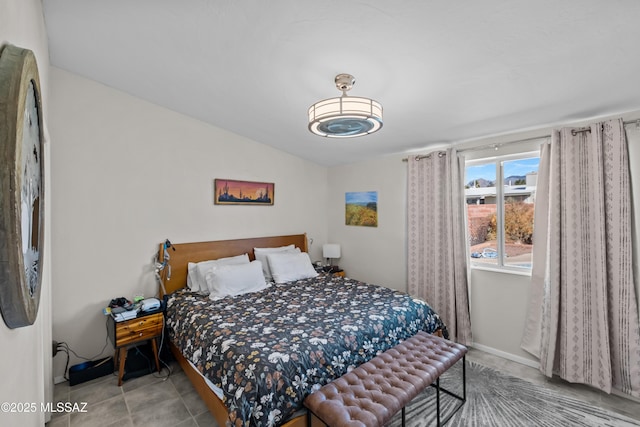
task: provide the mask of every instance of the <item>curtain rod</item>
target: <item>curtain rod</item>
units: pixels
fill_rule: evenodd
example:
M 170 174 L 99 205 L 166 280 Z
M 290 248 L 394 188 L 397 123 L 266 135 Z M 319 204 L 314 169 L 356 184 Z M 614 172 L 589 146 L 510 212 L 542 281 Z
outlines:
M 571 134 L 575 137 L 578 133 L 589 132 L 591 131 L 591 127 L 589 126 L 585 127 L 583 127 L 571 130 Z M 600 125 L 600 130 L 603 130 L 603 125 Z M 624 126 L 624 121 L 623 124 Z
M 550 138 L 552 135 L 541 135 L 543 136 L 534 137 L 502 143 L 493 143 L 480 146 L 472 147 L 466 149 L 458 150 L 458 152 L 465 152 L 481 150 L 489 148 L 493 148 L 497 150 L 499 148 L 507 145 L 526 142 L 538 139 Z M 437 153 L 439 158 L 445 155 L 445 151 L 435 151 L 425 155 L 419 155 L 415 157 L 416 161 L 426 158 L 430 158 L 433 153 Z M 590 131 L 590 127 L 580 127 L 582 128 L 572 129 L 571 133 L 574 137 L 578 133 Z M 640 129 L 640 119 L 635 119 L 637 120 L 623 121 L 623 126 L 634 124 Z M 402 162 L 408 162 L 409 158 L 403 158 Z
M 493 143 L 480 146 L 472 147 L 466 149 L 458 150 L 459 153 L 463 152 L 467 152 L 481 150 L 491 148 L 497 149 L 504 146 L 513 144 L 526 142 L 539 139 L 549 138 L 552 135 L 541 135 L 543 136 L 534 137 L 518 140 L 511 141 L 502 143 Z M 419 155 L 414 158 L 418 161 L 425 158 L 430 158 L 433 153 L 437 153 L 439 157 L 445 156 L 445 151 L 438 151 L 423 155 Z M 403 158 L 402 161 L 406 163 L 409 159 L 407 158 Z

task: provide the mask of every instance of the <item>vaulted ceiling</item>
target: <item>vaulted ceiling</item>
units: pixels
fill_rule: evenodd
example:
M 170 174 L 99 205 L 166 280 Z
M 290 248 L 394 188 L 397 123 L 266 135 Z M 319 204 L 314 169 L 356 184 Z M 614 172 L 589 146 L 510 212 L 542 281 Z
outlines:
M 640 109 L 640 2 L 633 0 L 438 0 L 272 0 L 43 0 L 52 65 L 322 165 L 348 163 L 379 155 L 402 152 L 547 125 Z M 384 106 L 384 126 L 378 133 L 362 137 L 340 140 L 317 137 L 307 130 L 307 109 L 315 101 L 340 95 L 332 80 L 340 72 L 354 75 L 357 82 L 349 94 L 377 99 Z

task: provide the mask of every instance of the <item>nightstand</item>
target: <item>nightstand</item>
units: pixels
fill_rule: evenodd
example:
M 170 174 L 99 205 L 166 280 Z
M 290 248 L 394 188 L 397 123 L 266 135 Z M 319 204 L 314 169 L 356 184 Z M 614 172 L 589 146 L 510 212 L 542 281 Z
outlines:
M 160 367 L 158 355 L 158 348 L 156 338 L 161 336 L 163 328 L 163 312 L 144 313 L 140 312 L 137 317 L 127 321 L 117 322 L 110 316 L 107 325 L 108 333 L 115 350 L 114 359 L 114 363 L 119 365 L 118 384 L 121 387 L 128 347 L 139 344 L 146 341 L 151 341 L 153 351 L 157 370 L 160 371 Z
M 317 265 L 313 268 L 319 273 L 329 274 L 333 276 L 343 277 L 345 277 L 345 272 L 337 266 L 325 266 Z

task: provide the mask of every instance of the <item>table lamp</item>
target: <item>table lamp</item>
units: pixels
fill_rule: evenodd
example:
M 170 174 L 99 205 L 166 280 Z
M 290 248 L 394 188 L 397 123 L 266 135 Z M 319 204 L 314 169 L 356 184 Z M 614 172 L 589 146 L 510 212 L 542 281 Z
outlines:
M 341 248 L 339 244 L 323 244 L 323 257 L 327 260 L 326 263 L 329 266 L 333 265 L 333 259 L 340 258 L 341 256 Z

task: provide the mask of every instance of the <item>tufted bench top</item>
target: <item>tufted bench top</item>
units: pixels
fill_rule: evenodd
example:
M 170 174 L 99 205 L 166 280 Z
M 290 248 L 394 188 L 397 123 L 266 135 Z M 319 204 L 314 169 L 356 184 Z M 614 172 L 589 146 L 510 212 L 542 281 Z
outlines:
M 432 384 L 437 378 L 465 355 L 467 351 L 467 347 L 421 331 L 414 336 L 404 341 L 321 388 L 307 397 L 304 402 L 305 406 L 326 424 L 330 426 L 371 427 L 384 425 L 421 392 Z

